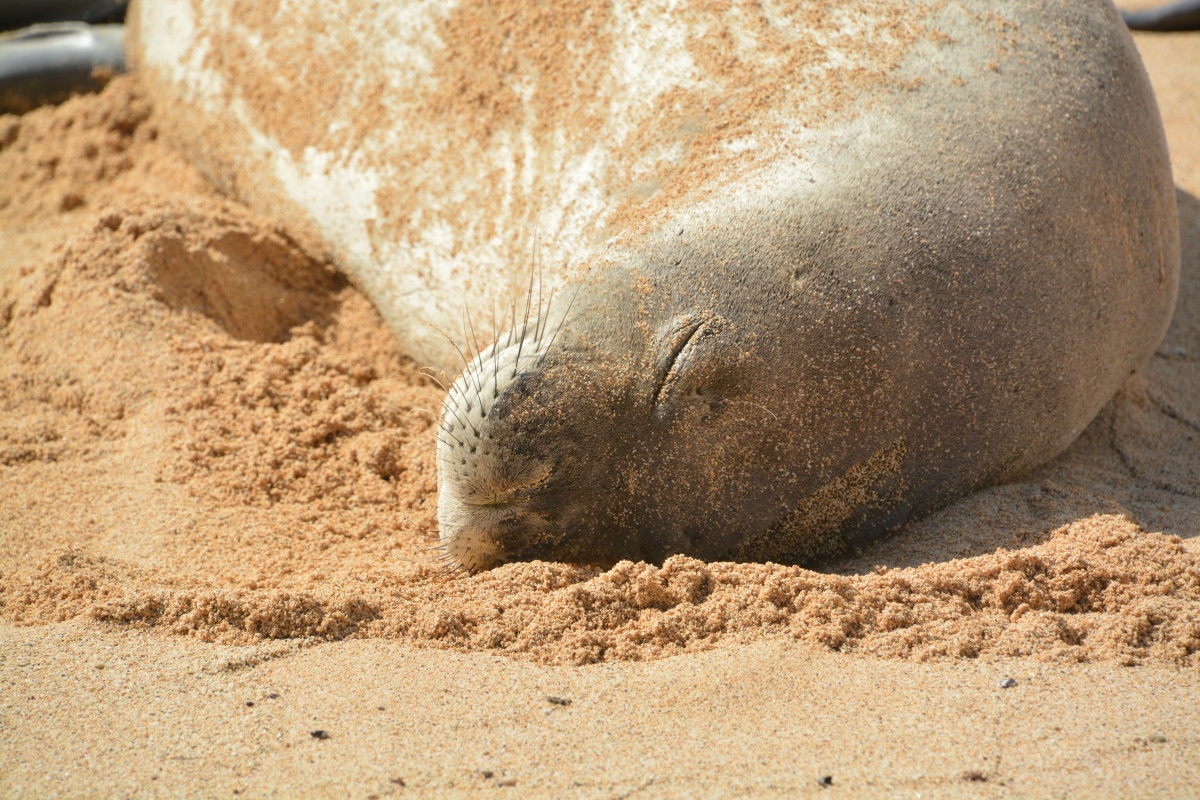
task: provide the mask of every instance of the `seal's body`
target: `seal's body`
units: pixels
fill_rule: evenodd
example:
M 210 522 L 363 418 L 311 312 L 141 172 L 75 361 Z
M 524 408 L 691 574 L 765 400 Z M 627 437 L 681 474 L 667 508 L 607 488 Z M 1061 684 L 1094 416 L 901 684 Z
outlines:
M 877 536 L 976 488 L 1029 470 L 1064 450 L 1156 346 L 1167 328 L 1176 292 L 1179 251 L 1173 186 L 1159 118 L 1146 77 L 1125 31 L 1106 7 L 1033 3 L 1009 6 L 1013 54 L 999 66 L 987 61 L 997 42 L 955 30 L 956 43 L 930 53 L 917 91 L 896 93 L 845 127 L 820 156 L 739 185 L 673 218 L 596 265 L 555 338 L 526 336 L 520 363 L 507 340 L 478 360 L 448 398 L 440 444 L 442 539 L 452 556 L 472 568 L 529 557 L 606 562 L 684 553 L 710 559 L 739 558 L 808 562 Z
M 538 308 L 476 357 L 447 396 L 439 439 L 439 513 L 444 547 L 471 570 L 518 558 L 603 562 L 686 553 L 702 557 L 810 561 L 893 528 L 972 489 L 1030 469 L 1063 450 L 1162 339 L 1174 304 L 1179 256 L 1177 217 L 1166 145 L 1150 86 L 1127 32 L 1108 2 L 817 3 L 786 13 L 773 4 L 689 5 L 673 17 L 606 3 L 548 23 L 543 7 L 465 4 L 446 14 L 488 11 L 433 32 L 414 24 L 399 49 L 430 56 L 401 113 L 364 132 L 336 120 L 317 133 L 258 108 L 278 87 L 250 91 L 214 52 L 185 0 L 142 5 L 143 60 L 187 138 L 222 118 L 234 149 L 192 148 L 211 175 L 266 210 L 304 214 L 417 355 L 436 361 L 447 356 L 414 332 L 413 317 L 449 313 L 466 292 L 477 312 L 488 307 L 478 277 L 495 287 L 524 285 L 534 233 L 540 237 L 548 285 L 568 284 L 547 312 Z M 184 30 L 194 41 L 174 67 L 155 29 Z M 353 97 L 392 97 L 401 89 L 360 80 L 342 84 Z M 484 64 L 492 73 L 453 72 L 467 62 Z M 433 4 L 417 4 L 409 16 L 432 15 Z

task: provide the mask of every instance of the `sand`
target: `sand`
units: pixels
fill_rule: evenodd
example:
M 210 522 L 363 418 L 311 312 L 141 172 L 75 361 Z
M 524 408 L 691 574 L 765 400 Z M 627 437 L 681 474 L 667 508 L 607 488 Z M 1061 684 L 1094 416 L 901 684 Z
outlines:
M 1175 166 L 1184 236 L 1183 281 L 1175 320 L 1161 349 L 1066 454 L 1024 480 L 975 494 L 887 541 L 823 570 L 672 559 L 662 566 L 624 563 L 609 571 L 553 564 L 510 565 L 478 576 L 447 575 L 432 556 L 435 483 L 432 421 L 441 390 L 402 353 L 368 302 L 294 232 L 217 195 L 158 134 L 159 122 L 133 76 L 114 80 L 104 92 L 0 124 L 0 548 L 0 795 L 457 794 L 492 788 L 532 796 L 787 796 L 836 792 L 856 796 L 1186 796 L 1200 792 L 1200 194 L 1199 102 L 1192 91 L 1200 36 L 1138 37 L 1162 106 Z

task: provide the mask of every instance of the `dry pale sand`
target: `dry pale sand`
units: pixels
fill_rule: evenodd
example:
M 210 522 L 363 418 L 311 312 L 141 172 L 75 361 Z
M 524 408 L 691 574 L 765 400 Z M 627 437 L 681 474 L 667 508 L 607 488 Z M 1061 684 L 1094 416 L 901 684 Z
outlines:
M 1163 110 L 1175 164 L 1184 237 L 1183 279 L 1176 319 L 1160 351 L 1067 453 L 1025 480 L 982 492 L 825 571 L 674 559 L 661 567 L 626 563 L 608 571 L 545 564 L 511 565 L 476 577 L 444 575 L 429 556 L 435 482 L 430 425 L 415 408 L 437 408 L 439 391 L 405 358 L 366 301 L 285 228 L 219 196 L 157 136 L 158 124 L 135 79 L 116 80 L 102 95 L 0 121 L 0 588 L 0 790 L 4 796 L 263 795 L 452 795 L 486 791 L 523 796 L 1200 796 L 1200 200 L 1199 34 L 1139 37 Z

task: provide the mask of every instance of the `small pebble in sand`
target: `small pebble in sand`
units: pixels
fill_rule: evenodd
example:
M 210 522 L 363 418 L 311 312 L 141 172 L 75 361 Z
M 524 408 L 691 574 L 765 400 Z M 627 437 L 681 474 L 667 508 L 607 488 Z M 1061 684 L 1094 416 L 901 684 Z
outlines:
M 488 779 L 493 778 L 494 772 L 489 770 L 480 770 L 481 775 L 484 779 Z
M 246 701 L 245 705 L 248 707 L 254 707 L 255 703 L 252 701 Z
M 546 697 L 547 701 L 553 704 L 563 706 L 567 706 L 571 704 L 572 700 L 569 698 L 551 695 Z
M 1003 678 L 999 683 L 1000 688 L 1005 689 L 1012 688 L 1017 686 L 1017 680 L 1010 678 Z
M 322 740 L 326 740 L 330 738 L 327 731 L 318 729 L 310 731 L 310 736 L 315 739 Z
M 497 782 L 497 786 L 504 787 L 515 787 L 517 784 L 517 780 L 509 778 L 511 779 L 505 779 Z
M 268 699 L 277 699 L 278 695 L 275 693 L 268 693 L 267 696 Z
M 825 775 L 818 778 L 817 782 L 819 786 L 825 787 L 829 787 L 833 785 L 833 779 L 831 775 Z

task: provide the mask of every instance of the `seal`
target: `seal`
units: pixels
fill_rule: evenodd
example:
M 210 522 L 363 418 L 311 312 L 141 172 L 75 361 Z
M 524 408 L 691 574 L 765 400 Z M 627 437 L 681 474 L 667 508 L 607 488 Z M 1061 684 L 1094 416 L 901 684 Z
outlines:
M 449 372 L 462 368 L 447 331 L 465 351 L 467 336 L 459 334 L 464 307 L 484 317 L 525 297 L 531 260 L 536 260 L 547 294 L 624 240 L 632 241 L 704 197 L 796 160 L 821 158 L 824 134 L 885 92 L 914 88 L 916 49 L 941 46 L 927 24 L 943 0 L 927 0 L 906 6 L 880 0 L 835 0 L 787 4 L 584 0 L 536 5 L 514 0 L 468 0 L 451 3 L 353 0 L 319 3 L 163 0 L 132 5 L 127 21 L 129 59 L 155 105 L 160 131 L 221 189 L 263 213 L 288 222 L 289 230 L 332 258 L 373 301 L 408 352 L 421 364 Z
M 1157 345 L 1171 316 L 1178 279 L 1178 222 L 1166 144 L 1152 91 L 1128 32 L 1108 0 L 749 3 L 516 2 L 287 4 L 161 0 L 132 6 L 130 52 L 160 112 L 160 128 L 220 186 L 326 249 L 378 308 L 416 360 L 451 371 L 460 351 L 474 352 L 446 398 L 438 436 L 440 528 L 448 560 L 472 570 L 532 558 L 609 564 L 622 558 L 660 560 L 672 554 L 809 563 L 887 532 L 978 487 L 1030 470 L 1063 450 Z M 510 311 L 511 329 L 479 343 L 469 332 L 448 343 L 466 307 L 486 318 L 493 302 Z M 554 303 L 534 301 L 530 262 Z
M 997 39 L 956 29 L 955 44 L 914 60 L 922 85 L 914 92 L 894 92 L 847 126 L 815 163 L 779 169 L 681 212 L 610 255 L 579 283 L 571 312 L 555 323 L 523 324 L 477 357 L 447 396 L 439 442 L 441 538 L 449 557 L 472 571 L 515 560 L 544 559 L 610 564 L 619 559 L 661 560 L 670 555 L 809 563 L 870 540 L 979 487 L 1026 472 L 1063 451 L 1160 341 L 1172 314 L 1178 278 L 1179 242 L 1171 172 L 1153 94 L 1125 29 L 1108 6 L 1011 3 L 1001 29 L 1013 55 L 996 65 Z

